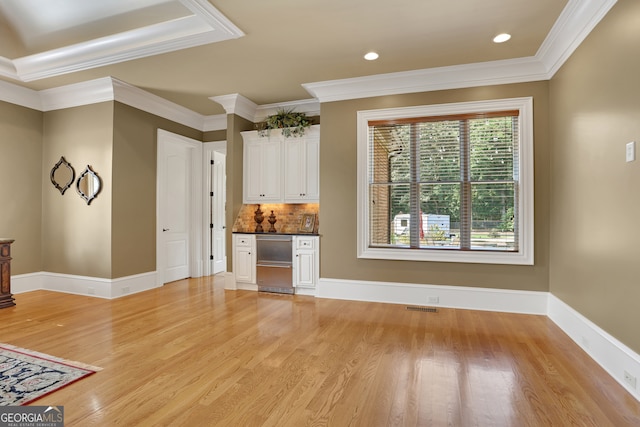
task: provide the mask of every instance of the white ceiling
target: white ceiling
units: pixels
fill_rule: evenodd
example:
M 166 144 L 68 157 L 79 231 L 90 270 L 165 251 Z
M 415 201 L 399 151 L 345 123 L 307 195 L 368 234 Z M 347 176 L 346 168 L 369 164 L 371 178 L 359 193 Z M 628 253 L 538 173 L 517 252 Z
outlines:
M 495 81 L 521 81 L 529 74 L 534 81 L 551 75 L 617 0 L 394 0 L 210 0 L 1 0 L 0 8 L 0 79 L 38 91 L 111 76 L 204 115 L 220 114 L 225 110 L 210 98 L 239 93 L 257 104 L 274 104 L 316 97 L 325 100 L 339 99 L 345 87 L 361 91 L 353 97 L 392 93 L 386 86 L 405 86 L 407 91 L 469 86 Z M 493 44 L 491 38 L 501 32 L 512 33 L 512 40 L 503 44 Z M 377 51 L 381 58 L 370 63 L 361 57 L 369 50 Z

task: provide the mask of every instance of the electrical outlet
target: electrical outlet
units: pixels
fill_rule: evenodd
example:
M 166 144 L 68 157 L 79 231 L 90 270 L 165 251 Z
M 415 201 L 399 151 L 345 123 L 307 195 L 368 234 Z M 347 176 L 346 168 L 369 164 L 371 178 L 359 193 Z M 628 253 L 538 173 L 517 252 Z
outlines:
M 427 304 L 439 304 L 439 297 L 437 296 L 428 296 L 427 299 Z
M 627 385 L 633 389 L 636 389 L 636 386 L 637 382 L 636 377 L 630 374 L 629 372 L 625 371 L 624 372 L 624 381 Z
M 635 161 L 636 157 L 636 152 L 635 141 L 632 141 L 626 144 L 626 162 L 630 162 Z

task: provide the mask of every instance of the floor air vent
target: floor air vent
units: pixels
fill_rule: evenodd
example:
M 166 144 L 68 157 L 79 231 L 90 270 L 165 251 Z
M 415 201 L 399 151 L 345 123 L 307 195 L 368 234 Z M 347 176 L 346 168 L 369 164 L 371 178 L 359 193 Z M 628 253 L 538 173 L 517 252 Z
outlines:
M 437 309 L 432 307 L 412 306 L 407 306 L 406 309 L 412 311 L 419 311 L 424 312 L 437 313 L 438 311 Z

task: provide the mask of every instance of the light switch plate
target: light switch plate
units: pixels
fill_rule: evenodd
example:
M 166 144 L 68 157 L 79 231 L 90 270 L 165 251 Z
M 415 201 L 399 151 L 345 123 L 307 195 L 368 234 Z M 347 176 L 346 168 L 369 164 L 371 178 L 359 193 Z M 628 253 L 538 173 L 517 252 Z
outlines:
M 632 141 L 626 144 L 626 162 L 630 162 L 635 161 L 636 155 L 635 141 Z

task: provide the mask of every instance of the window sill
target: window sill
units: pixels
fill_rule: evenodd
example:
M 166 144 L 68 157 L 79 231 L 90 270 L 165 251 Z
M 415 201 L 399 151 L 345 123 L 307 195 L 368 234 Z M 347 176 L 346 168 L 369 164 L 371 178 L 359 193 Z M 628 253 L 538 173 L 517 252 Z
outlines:
M 518 265 L 534 265 L 533 254 L 522 252 L 507 252 L 487 250 L 485 251 L 460 251 L 456 250 L 406 249 L 376 248 L 367 248 L 358 252 L 358 258 L 367 259 L 380 259 L 393 260 L 416 261 L 444 262 L 465 263 L 497 264 Z

